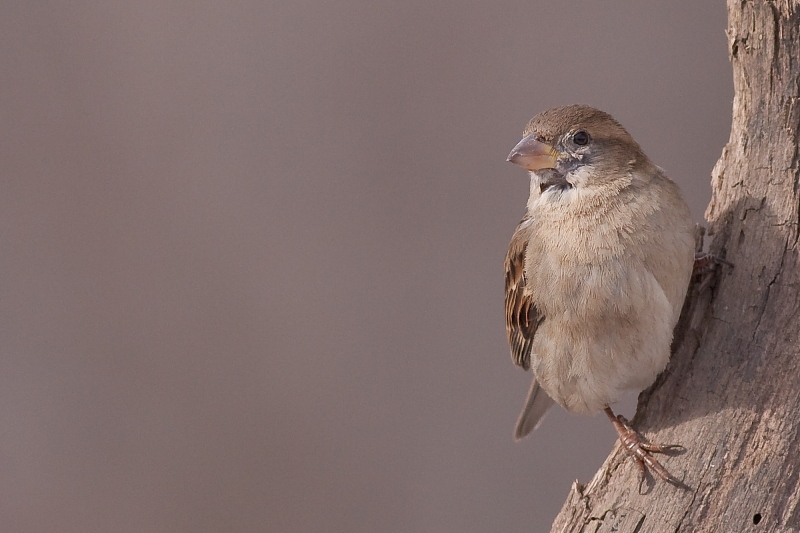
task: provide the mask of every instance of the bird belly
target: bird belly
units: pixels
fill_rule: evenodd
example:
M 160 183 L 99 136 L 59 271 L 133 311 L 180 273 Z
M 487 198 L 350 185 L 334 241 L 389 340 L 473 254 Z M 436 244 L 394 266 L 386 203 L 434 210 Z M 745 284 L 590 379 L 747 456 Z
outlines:
M 541 304 L 545 318 L 535 336 L 532 348 L 532 368 L 543 389 L 558 403 L 569 411 L 586 413 L 598 411 L 617 400 L 627 390 L 644 388 L 650 385 L 668 362 L 673 328 L 673 308 L 655 277 L 639 262 L 632 258 L 626 260 L 615 258 L 593 264 L 571 265 L 565 270 L 572 274 L 569 278 L 562 276 L 544 276 L 546 283 L 540 283 L 536 301 Z

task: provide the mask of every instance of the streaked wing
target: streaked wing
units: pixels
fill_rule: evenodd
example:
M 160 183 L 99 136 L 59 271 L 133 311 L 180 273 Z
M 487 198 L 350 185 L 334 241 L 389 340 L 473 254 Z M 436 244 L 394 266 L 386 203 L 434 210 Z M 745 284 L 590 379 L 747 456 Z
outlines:
M 507 335 L 513 361 L 527 371 L 530 366 L 531 343 L 536 330 L 543 318 L 533 302 L 530 292 L 527 287 L 527 280 L 524 271 L 525 252 L 527 247 L 527 241 L 524 228 L 531 220 L 526 216 L 520 223 L 513 234 L 505 262 L 505 306 Z

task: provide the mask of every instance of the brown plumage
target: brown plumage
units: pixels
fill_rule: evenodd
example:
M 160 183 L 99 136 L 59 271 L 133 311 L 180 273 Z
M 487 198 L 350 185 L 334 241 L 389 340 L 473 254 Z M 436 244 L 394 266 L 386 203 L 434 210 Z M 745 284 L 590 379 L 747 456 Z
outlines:
M 554 401 L 570 411 L 588 413 L 605 410 L 627 390 L 640 390 L 651 384 L 668 361 L 672 331 L 678 319 L 691 274 L 694 251 L 693 228 L 689 213 L 676 185 L 650 161 L 626 130 L 607 113 L 580 104 L 547 110 L 530 120 L 520 141 L 507 159 L 530 171 L 531 185 L 526 214 L 514 233 L 505 262 L 507 335 L 514 363 L 533 372 L 532 386 L 515 430 L 517 440 L 534 429 Z M 649 464 L 656 463 L 641 445 L 633 455 Z M 625 439 L 632 439 L 626 425 Z
M 542 318 L 533 301 L 526 292 L 527 283 L 524 271 L 524 261 L 527 242 L 521 237 L 523 233 L 519 230 L 529 223 L 530 219 L 526 217 L 520 223 L 510 244 L 505 264 L 505 294 L 506 328 L 513 359 L 516 364 L 526 370 L 530 369 L 530 359 L 531 341 Z

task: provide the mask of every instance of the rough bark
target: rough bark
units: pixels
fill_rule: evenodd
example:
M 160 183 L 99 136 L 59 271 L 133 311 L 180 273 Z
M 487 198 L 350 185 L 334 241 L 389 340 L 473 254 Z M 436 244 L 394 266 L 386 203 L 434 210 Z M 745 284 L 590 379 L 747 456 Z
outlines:
M 800 196 L 798 138 L 800 122 L 800 1 L 728 0 L 728 35 L 735 91 L 731 137 L 712 174 L 712 199 L 706 213 L 712 252 L 734 263 L 735 267 L 720 267 L 707 282 L 693 283 L 676 332 L 672 362 L 655 384 L 641 395 L 633 425 L 654 442 L 681 443 L 687 452 L 673 457 L 660 456 L 663 465 L 687 485 L 685 489 L 652 479 L 640 493 L 635 465 L 617 445 L 600 470 L 586 487 L 575 483 L 551 531 L 611 532 L 800 531 L 800 319 L 800 280 L 798 234 Z

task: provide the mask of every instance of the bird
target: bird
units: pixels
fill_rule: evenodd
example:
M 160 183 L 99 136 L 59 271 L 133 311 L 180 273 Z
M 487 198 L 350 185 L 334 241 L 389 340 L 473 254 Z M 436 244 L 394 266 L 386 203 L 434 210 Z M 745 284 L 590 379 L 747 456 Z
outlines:
M 530 189 L 526 212 L 513 234 L 505 261 L 505 309 L 507 336 L 514 364 L 533 373 L 532 384 L 513 434 L 517 441 L 535 429 L 553 403 L 573 413 L 598 413 L 603 410 L 616 429 L 623 446 L 634 459 L 643 480 L 648 467 L 664 480 L 677 482 L 650 453 L 665 452 L 683 447 L 651 443 L 634 430 L 622 415 L 615 415 L 610 406 L 629 390 L 639 391 L 651 385 L 670 359 L 672 337 L 692 275 L 695 253 L 694 223 L 678 187 L 661 168 L 653 164 L 627 130 L 608 113 L 586 105 L 578 104 L 549 109 L 531 118 L 507 160 L 529 171 Z

